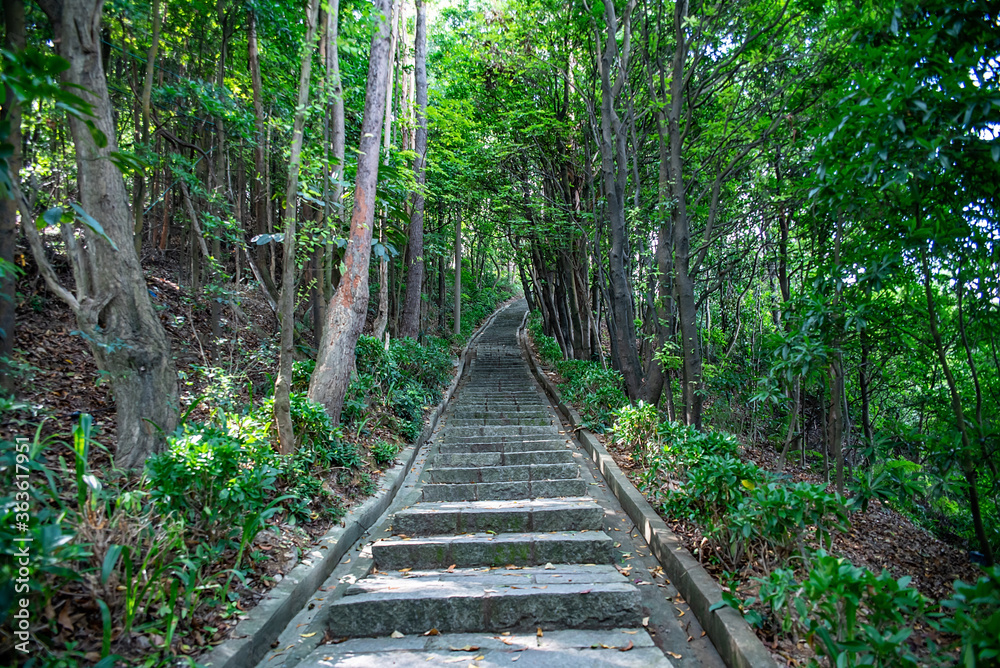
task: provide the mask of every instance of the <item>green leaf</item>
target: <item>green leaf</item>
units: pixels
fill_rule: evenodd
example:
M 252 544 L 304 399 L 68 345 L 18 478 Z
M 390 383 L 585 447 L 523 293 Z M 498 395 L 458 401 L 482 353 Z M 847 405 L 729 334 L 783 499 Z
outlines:
M 107 234 L 101 224 L 76 203 L 71 203 L 72 208 L 76 211 L 78 221 L 90 229 L 96 234 L 105 239 L 112 247 L 117 252 L 118 248 L 112 239 Z
M 36 227 L 40 230 L 49 225 L 58 225 L 61 221 L 64 212 L 62 208 L 58 207 L 53 207 L 44 212 L 36 221 Z
M 116 544 L 112 544 L 108 550 L 103 561 L 101 575 L 101 581 L 102 585 L 107 584 L 109 578 L 117 563 L 124 546 Z

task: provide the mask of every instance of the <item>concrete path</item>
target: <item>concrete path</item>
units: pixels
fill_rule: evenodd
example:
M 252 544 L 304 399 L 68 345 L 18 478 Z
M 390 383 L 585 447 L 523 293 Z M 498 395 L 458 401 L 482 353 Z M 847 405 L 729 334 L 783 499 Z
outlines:
M 259 664 L 261 668 L 395 666 L 533 666 L 720 666 L 724 665 L 674 588 L 664 580 L 644 541 L 564 428 L 521 357 L 516 335 L 526 307 L 522 301 L 501 312 L 476 343 L 473 362 L 425 455 L 417 461 L 397 500 L 370 535 L 360 542 Z

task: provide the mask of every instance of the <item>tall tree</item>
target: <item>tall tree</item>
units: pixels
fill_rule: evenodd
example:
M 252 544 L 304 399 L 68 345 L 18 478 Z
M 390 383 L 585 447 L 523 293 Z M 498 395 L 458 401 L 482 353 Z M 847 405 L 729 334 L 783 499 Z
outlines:
M 345 252 L 341 281 L 327 309 L 327 321 L 317 355 L 317 366 L 310 380 L 309 397 L 325 406 L 334 423 L 339 421 L 357 343 L 365 321 L 369 295 L 368 277 L 379 165 L 380 128 L 385 107 L 393 10 L 393 0 L 378 0 L 376 7 L 378 14 L 377 27 L 371 44 L 365 102 L 360 137 L 359 153 L 349 240 Z
M 307 29 L 301 52 L 300 76 L 285 194 L 282 279 L 278 307 L 280 334 L 279 368 L 275 384 L 274 411 L 279 440 L 279 452 L 284 455 L 294 452 L 294 434 L 290 410 L 290 396 L 294 350 L 295 270 L 296 222 L 299 174 L 308 100 L 312 58 L 316 33 L 319 0 L 311 0 L 307 10 Z
M 178 418 L 177 377 L 169 342 L 154 308 L 133 243 L 133 228 L 124 180 L 111 158 L 117 148 L 115 127 L 102 58 L 101 0 L 41 0 L 39 4 L 52 23 L 57 51 L 71 65 L 62 75 L 63 82 L 76 88 L 93 107 L 92 127 L 82 118 L 70 114 L 69 123 L 76 150 L 78 185 L 83 213 L 78 214 L 85 222 L 82 241 L 68 224 L 61 226 L 75 277 L 76 295 L 60 285 L 50 267 L 43 273 L 50 288 L 71 307 L 100 369 L 108 374 L 116 402 L 118 443 L 115 458 L 117 466 L 128 468 L 141 466 L 147 457 L 163 449 L 162 432 L 172 432 Z M 38 266 L 49 266 L 36 231 L 25 225 Z M 91 130 L 93 126 L 104 136 L 100 143 Z
M 417 338 L 420 328 L 421 298 L 425 265 L 423 256 L 424 210 L 425 199 L 423 190 L 426 181 L 427 123 L 428 88 L 426 64 L 427 52 L 426 25 L 426 8 L 423 0 L 416 0 L 415 72 L 417 119 L 414 166 L 416 185 L 413 195 L 408 244 L 406 251 L 406 290 L 400 330 L 400 335 Z
M 13 379 L 8 363 L 13 352 L 15 329 L 16 292 L 16 269 L 14 263 L 14 256 L 17 234 L 17 204 L 13 197 L 0 197 L 0 392 L 5 393 L 13 391 Z M 21 165 L 21 113 L 20 104 L 11 88 L 7 85 L 0 115 L 0 124 L 7 126 L 0 129 L 0 137 L 6 134 L 5 142 L 9 145 L 10 156 L 6 160 L 10 178 L 16 181 Z M 23 0 L 4 0 L 3 7 L 5 32 L 4 39 L 4 48 L 12 54 L 25 48 L 25 17 Z

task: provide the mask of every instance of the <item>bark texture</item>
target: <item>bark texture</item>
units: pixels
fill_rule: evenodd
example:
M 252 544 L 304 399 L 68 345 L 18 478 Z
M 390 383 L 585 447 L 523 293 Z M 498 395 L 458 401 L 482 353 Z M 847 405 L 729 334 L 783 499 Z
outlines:
M 6 363 L 13 351 L 15 328 L 16 292 L 16 277 L 10 272 L 5 270 L 0 275 L 0 393 L 7 393 L 13 390 L 13 378 Z M 6 140 L 14 149 L 7 162 L 11 179 L 17 180 L 21 165 L 20 105 L 15 98 L 12 90 L 8 86 L 0 115 L 0 120 L 9 123 L 9 133 Z M 9 267 L 13 264 L 17 233 L 17 202 L 12 198 L 2 198 L 0 202 L 0 257 Z M 3 7 L 5 26 L 4 48 L 14 52 L 25 47 L 25 20 L 23 0 L 4 0 Z
M 66 226 L 62 227 L 76 280 L 76 296 L 63 289 L 53 290 L 71 306 L 101 370 L 107 373 L 116 402 L 118 442 L 114 461 L 120 468 L 140 467 L 147 457 L 162 450 L 164 443 L 160 430 L 168 433 L 175 428 L 178 417 L 177 377 L 169 342 L 153 307 L 133 241 L 133 229 L 123 177 L 108 157 L 116 148 L 116 135 L 101 54 L 101 0 L 41 0 L 40 5 L 52 23 L 58 53 L 71 64 L 62 76 L 64 82 L 79 87 L 80 94 L 93 105 L 93 122 L 108 140 L 105 147 L 98 146 L 86 123 L 70 115 L 69 123 L 76 150 L 78 182 L 82 208 L 101 224 L 114 246 L 88 228 L 83 231 L 81 240 Z M 40 265 L 46 261 L 37 233 L 28 231 L 33 250 Z M 55 274 L 46 274 L 50 288 Z
M 426 181 L 425 165 L 427 146 L 427 118 L 428 90 L 426 66 L 427 47 L 426 32 L 426 8 L 422 0 L 416 0 L 415 73 L 417 125 L 416 129 L 414 169 L 416 180 L 416 188 L 413 195 L 406 259 L 407 272 L 406 287 L 400 331 L 400 336 L 417 338 L 420 328 L 420 305 L 425 269 L 423 253 L 424 209 L 424 185 Z
M 317 365 L 310 382 L 309 397 L 325 406 L 334 423 L 338 423 L 354 359 L 356 344 L 364 325 L 369 296 L 368 277 L 379 160 L 380 128 L 383 118 L 390 51 L 390 20 L 394 0 L 378 0 L 376 8 L 380 16 L 371 47 L 356 180 L 350 234 L 344 258 L 344 270 L 337 289 L 327 309 L 327 320 L 318 354 Z
M 293 133 L 286 186 L 284 214 L 283 265 L 281 288 L 278 303 L 278 314 L 280 326 L 280 345 L 278 374 L 275 382 L 274 411 L 279 441 L 279 453 L 287 455 L 294 451 L 294 434 L 290 411 L 290 393 L 294 352 L 295 251 L 296 233 L 297 195 L 305 120 L 318 11 L 319 0 L 310 0 L 307 12 L 307 29 L 302 51 L 297 104 L 293 125 Z

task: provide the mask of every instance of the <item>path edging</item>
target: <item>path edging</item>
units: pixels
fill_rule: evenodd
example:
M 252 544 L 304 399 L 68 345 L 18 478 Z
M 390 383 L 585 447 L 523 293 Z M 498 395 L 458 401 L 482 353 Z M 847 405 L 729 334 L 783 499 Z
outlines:
M 436 428 L 444 408 L 452 398 L 468 364 L 473 346 L 483 331 L 514 302 L 510 302 L 497 310 L 481 324 L 460 353 L 456 374 L 417 440 L 405 448 L 398 456 L 401 462 L 385 473 L 377 493 L 349 512 L 340 526 L 335 526 L 311 546 L 307 557 L 295 566 L 236 627 L 230 637 L 203 656 L 199 663 L 212 668 L 244 668 L 255 665 L 266 653 L 288 624 L 329 576 L 345 554 L 387 509 L 399 490 L 420 449 L 425 445 Z
M 582 418 L 574 408 L 563 402 L 557 388 L 538 366 L 527 342 L 525 325 L 527 313 L 518 334 L 522 351 L 533 374 L 553 401 L 562 415 L 571 425 L 578 439 L 600 471 L 610 489 L 650 546 L 651 550 L 663 567 L 666 576 L 681 594 L 729 668 L 776 668 L 776 662 L 739 612 L 727 606 L 710 612 L 711 606 L 722 599 L 722 591 L 719 585 L 686 549 L 678 536 L 671 531 L 645 498 L 624 474 L 593 432 L 582 427 Z

